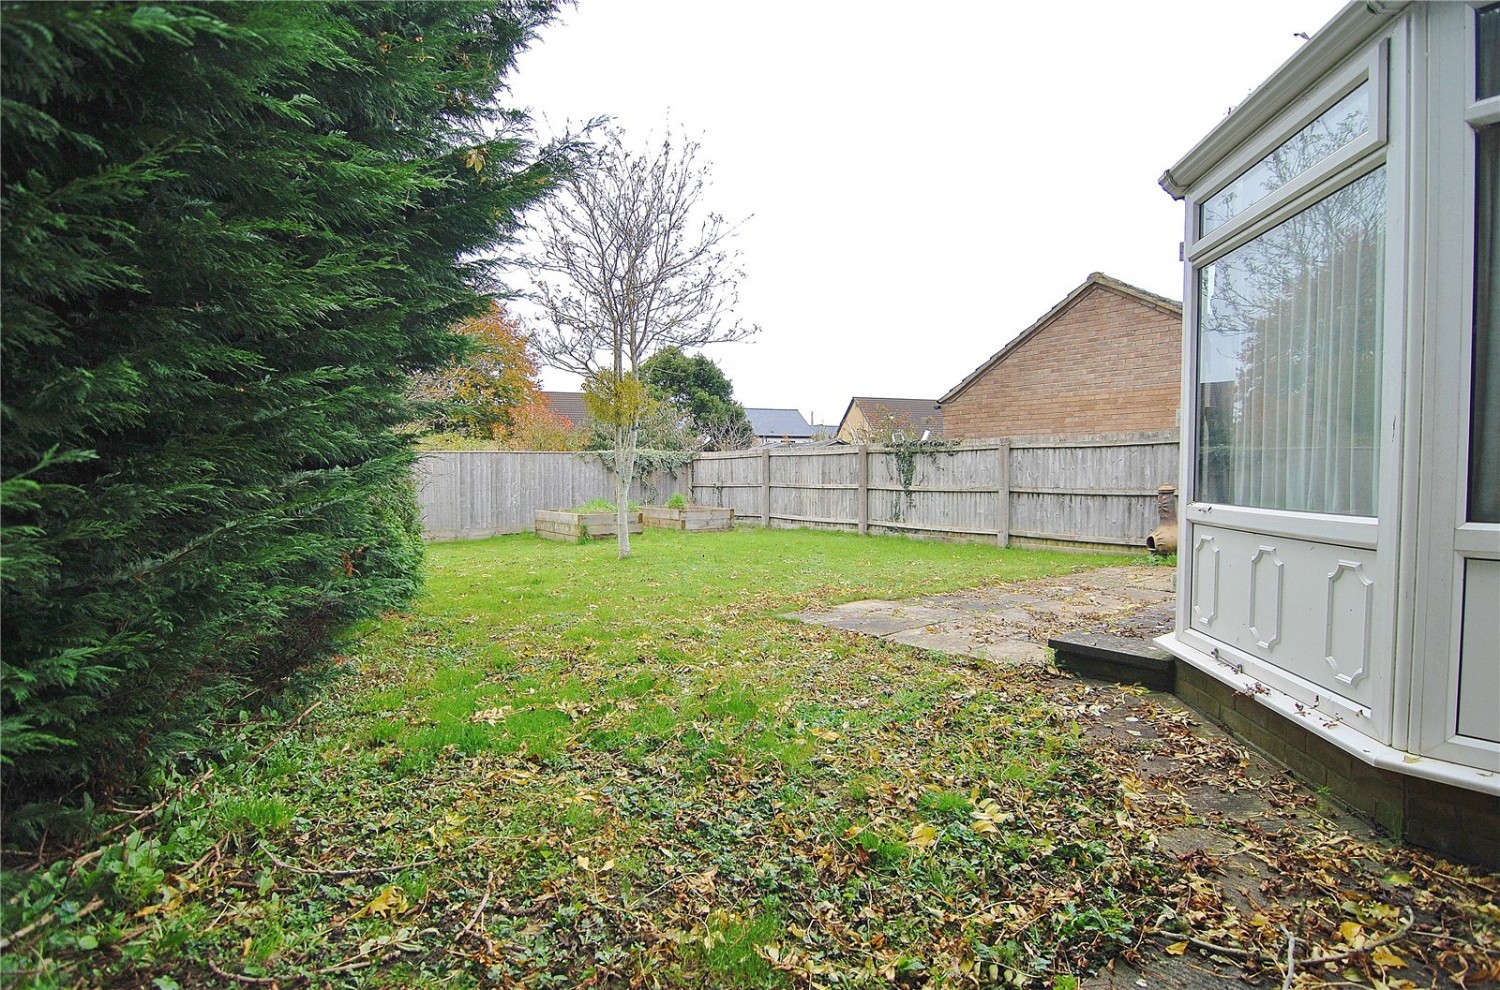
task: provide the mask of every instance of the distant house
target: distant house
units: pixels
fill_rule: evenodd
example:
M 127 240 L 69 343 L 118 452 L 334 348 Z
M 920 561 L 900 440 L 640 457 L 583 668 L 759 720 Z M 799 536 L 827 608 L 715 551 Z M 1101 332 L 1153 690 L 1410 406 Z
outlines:
M 854 397 L 850 402 L 836 430 L 837 439 L 846 443 L 875 442 L 883 438 L 887 439 L 896 431 L 904 431 L 920 439 L 924 433 L 930 434 L 930 438 L 940 438 L 943 434 L 943 413 L 935 399 Z
M 1096 272 L 938 401 L 947 437 L 967 439 L 1027 436 L 1067 436 L 1176 429 L 1180 394 L 1182 304 Z
M 806 442 L 812 440 L 815 431 L 799 411 L 794 409 L 754 408 L 746 407 L 745 411 L 752 427 L 757 445 Z
M 589 426 L 590 418 L 586 410 L 582 392 L 542 391 L 546 406 L 550 411 L 567 420 L 575 430 L 583 429 Z

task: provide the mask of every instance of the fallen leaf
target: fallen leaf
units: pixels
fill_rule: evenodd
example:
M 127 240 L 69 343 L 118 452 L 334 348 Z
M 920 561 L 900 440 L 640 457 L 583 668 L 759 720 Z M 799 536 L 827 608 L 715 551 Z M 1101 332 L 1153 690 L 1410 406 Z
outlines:
M 1168 955 L 1179 956 L 1184 955 L 1190 944 L 1186 941 L 1180 941 L 1167 946 L 1165 950 Z
M 1404 968 L 1408 962 L 1385 946 L 1380 946 L 1371 952 L 1371 960 L 1382 967 L 1393 968 Z
M 401 887 L 393 885 L 385 888 L 363 908 L 351 917 L 358 918 L 369 916 L 378 916 L 393 917 L 407 912 L 411 909 L 410 901 Z

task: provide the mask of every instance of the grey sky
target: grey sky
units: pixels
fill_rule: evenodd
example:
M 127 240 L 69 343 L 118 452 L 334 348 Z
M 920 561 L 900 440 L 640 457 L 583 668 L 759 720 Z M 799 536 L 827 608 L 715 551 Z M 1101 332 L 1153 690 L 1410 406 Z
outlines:
M 582 0 L 520 60 L 509 103 L 530 108 L 543 132 L 605 114 L 640 140 L 668 124 L 700 138 L 714 173 L 707 206 L 732 218 L 750 216 L 737 241 L 746 271 L 739 314 L 763 328 L 753 342 L 709 347 L 745 405 L 796 408 L 820 421 L 835 422 L 852 395 L 938 397 L 1096 270 L 1173 298 L 1181 298 L 1181 208 L 1156 186 L 1156 178 L 1277 67 L 1342 6 L 1329 0 L 1018 4 L 961 3 L 922 10 L 911 4 L 763 0 L 755 5 L 683 0 Z M 575 389 L 578 379 L 549 369 L 542 374 L 545 388 Z

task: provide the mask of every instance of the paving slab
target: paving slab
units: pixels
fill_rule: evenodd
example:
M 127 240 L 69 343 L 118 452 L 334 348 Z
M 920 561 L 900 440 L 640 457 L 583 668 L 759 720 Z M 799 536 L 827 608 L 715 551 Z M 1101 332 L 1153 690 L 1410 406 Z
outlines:
M 899 601 L 865 600 L 791 614 L 784 618 L 881 638 L 929 650 L 1005 663 L 1046 664 L 1051 658 L 1045 644 L 1049 635 L 1082 625 L 1104 627 L 1100 631 L 1143 635 L 1161 623 L 1155 615 L 1144 624 L 1130 618 L 1146 606 L 1161 605 L 1170 598 L 1171 571 L 1160 567 L 1123 566 L 1048 578 L 1016 585 L 951 592 Z
M 1023 663 L 1046 664 L 1050 662 L 1050 652 L 1043 646 L 1029 640 L 1012 638 L 995 638 L 995 634 L 988 635 L 976 634 L 973 624 L 961 622 L 939 624 L 900 632 L 883 637 L 891 641 L 931 651 L 983 659 L 1001 663 Z
M 910 603 L 874 600 L 849 603 L 825 610 L 790 614 L 784 618 L 876 636 L 881 636 L 952 620 L 954 616 L 952 610 L 914 605 Z

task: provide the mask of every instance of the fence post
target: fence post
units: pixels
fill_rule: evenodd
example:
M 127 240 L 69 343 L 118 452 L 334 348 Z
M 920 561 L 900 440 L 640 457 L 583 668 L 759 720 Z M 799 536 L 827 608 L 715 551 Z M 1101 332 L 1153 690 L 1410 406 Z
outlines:
M 763 526 L 770 529 L 771 523 L 771 484 L 770 461 L 770 447 L 763 447 L 761 452 L 762 480 L 762 516 Z
M 868 535 L 869 508 L 868 504 L 869 488 L 869 468 L 868 445 L 861 442 L 856 447 L 858 461 L 857 470 L 858 497 L 857 512 L 857 525 L 858 535 L 863 536 Z
M 998 450 L 998 466 L 997 543 L 1000 548 L 1008 547 L 1010 536 L 1010 442 L 1000 443 Z
M 693 482 L 694 478 L 694 469 L 697 459 L 696 455 L 692 460 L 688 461 L 683 467 L 684 475 L 685 497 L 690 504 L 697 504 L 696 501 Z

